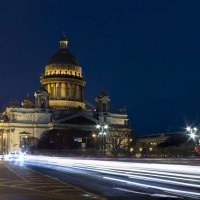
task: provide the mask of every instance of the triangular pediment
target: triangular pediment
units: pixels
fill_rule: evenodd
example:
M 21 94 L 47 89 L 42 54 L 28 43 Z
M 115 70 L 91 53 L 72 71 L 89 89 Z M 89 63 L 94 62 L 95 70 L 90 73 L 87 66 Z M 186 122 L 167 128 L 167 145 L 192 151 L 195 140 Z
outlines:
M 96 123 L 90 119 L 86 118 L 82 116 L 78 116 L 80 117 L 77 117 L 63 121 L 62 120 L 62 125 L 63 123 L 66 124 L 67 123 L 68 124 L 72 124 L 87 125 L 95 125 Z
M 63 119 L 59 119 L 59 120 L 52 122 L 55 124 L 70 124 L 85 125 L 94 125 L 98 124 L 98 120 L 93 117 L 90 115 L 88 115 L 84 113 L 80 113 L 73 115 L 69 117 L 64 117 Z

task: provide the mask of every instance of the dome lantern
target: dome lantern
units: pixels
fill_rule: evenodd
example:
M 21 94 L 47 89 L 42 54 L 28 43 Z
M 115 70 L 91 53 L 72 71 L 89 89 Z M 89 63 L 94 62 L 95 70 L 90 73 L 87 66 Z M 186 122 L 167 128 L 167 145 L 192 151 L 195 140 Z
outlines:
M 60 48 L 62 49 L 66 49 L 68 44 L 68 42 L 66 38 L 64 32 L 63 35 L 61 39 L 60 40 Z

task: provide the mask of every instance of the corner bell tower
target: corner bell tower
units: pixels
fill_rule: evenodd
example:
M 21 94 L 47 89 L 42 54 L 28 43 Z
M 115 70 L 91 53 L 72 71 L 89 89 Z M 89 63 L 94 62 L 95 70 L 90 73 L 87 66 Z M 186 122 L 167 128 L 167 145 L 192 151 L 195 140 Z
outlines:
M 110 111 L 110 99 L 108 95 L 107 95 L 105 91 L 103 91 L 95 98 L 96 106 L 96 112 L 99 113 L 97 114 L 102 116 L 109 115 Z

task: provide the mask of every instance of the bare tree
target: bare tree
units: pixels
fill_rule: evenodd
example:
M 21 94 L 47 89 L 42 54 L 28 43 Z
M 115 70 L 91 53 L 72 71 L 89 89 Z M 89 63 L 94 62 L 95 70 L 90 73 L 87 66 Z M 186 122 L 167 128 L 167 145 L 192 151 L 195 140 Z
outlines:
M 132 131 L 128 128 L 120 127 L 113 127 L 109 129 L 109 133 L 107 133 L 106 140 L 106 150 L 112 154 L 112 155 L 117 156 L 120 154 L 127 154 L 129 152 L 131 143 L 130 136 L 130 132 Z

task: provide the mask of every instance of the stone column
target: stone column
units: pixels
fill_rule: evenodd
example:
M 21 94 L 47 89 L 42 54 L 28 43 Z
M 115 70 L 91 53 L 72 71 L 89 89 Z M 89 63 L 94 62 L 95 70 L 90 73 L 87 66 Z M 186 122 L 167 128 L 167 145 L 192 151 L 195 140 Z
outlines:
M 58 83 L 55 84 L 56 88 L 56 99 L 60 98 L 59 97 L 59 93 L 58 95 L 59 92 L 59 90 L 58 86 L 59 88 Z
M 51 85 L 49 84 L 47 84 L 47 91 L 50 95 L 51 93 Z
M 51 84 L 51 99 L 54 99 L 54 84 Z
M 69 95 L 70 92 L 69 91 L 69 85 L 70 84 L 66 83 L 66 99 L 69 100 L 70 93 Z
M 54 85 L 53 88 L 54 88 L 53 92 L 54 96 L 54 100 L 57 99 L 56 92 L 56 83 L 52 84 Z
M 0 153 L 3 153 L 3 147 L 2 149 L 3 145 L 3 135 L 1 131 L 0 133 Z
M 56 83 L 56 99 L 60 99 L 61 95 L 61 83 Z
M 10 128 L 7 132 L 7 151 L 9 151 L 12 145 L 11 144 L 10 132 Z
M 61 85 L 61 99 L 66 99 L 66 86 L 64 82 L 62 82 Z
M 71 84 L 71 97 L 73 101 L 75 98 L 75 84 Z
M 80 89 L 79 85 L 76 85 L 76 98 L 79 102 L 80 100 Z
M 61 81 L 59 84 L 59 99 L 61 99 Z
M 69 87 L 67 82 L 66 84 L 66 100 L 70 99 L 69 98 Z
M 73 99 L 72 98 L 72 85 L 71 84 L 67 85 L 69 86 L 69 100 Z
M 67 100 L 67 93 L 68 87 L 66 82 L 64 83 L 65 85 L 65 100 Z
M 4 131 L 3 136 L 3 151 L 4 153 L 8 153 L 7 150 L 7 146 L 8 148 L 7 143 L 7 135 Z

